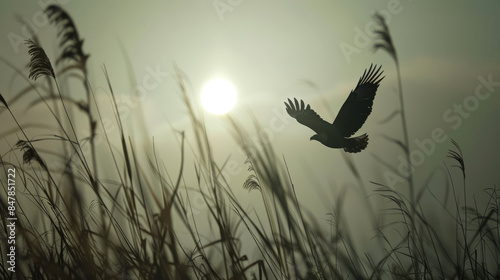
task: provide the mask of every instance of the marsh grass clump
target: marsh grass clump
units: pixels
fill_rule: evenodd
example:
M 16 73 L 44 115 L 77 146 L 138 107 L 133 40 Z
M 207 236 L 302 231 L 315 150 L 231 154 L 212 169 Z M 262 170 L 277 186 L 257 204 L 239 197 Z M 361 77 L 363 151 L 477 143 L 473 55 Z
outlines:
M 193 103 L 180 69 L 174 67 L 178 89 L 190 120 L 190 131 L 175 131 L 180 161 L 174 171 L 165 167 L 165 156 L 157 152 L 158 143 L 154 141 L 151 150 L 143 151 L 126 135 L 110 77 L 104 66 L 103 71 L 108 84 L 113 112 L 119 132 L 117 136 L 104 134 L 105 143 L 112 167 L 104 170 L 97 160 L 95 130 L 97 126 L 104 126 L 101 109 L 88 78 L 86 64 L 88 55 L 83 52 L 81 39 L 69 14 L 58 6 L 48 6 L 46 15 L 60 28 L 61 52 L 53 65 L 38 40 L 28 40 L 29 74 L 24 76 L 30 85 L 23 92 L 37 92 L 35 104 L 43 104 L 49 117 L 55 120 L 56 128 L 50 127 L 40 136 L 34 136 L 30 126 L 18 120 L 18 113 L 12 105 L 18 97 L 7 100 L 0 94 L 0 114 L 10 113 L 2 120 L 16 124 L 15 136 L 1 130 L 6 143 L 16 142 L 0 155 L 2 189 L 6 189 L 7 168 L 16 168 L 16 245 L 17 263 L 15 273 L 0 265 L 0 279 L 307 279 L 490 279 L 499 278 L 500 235 L 499 220 L 500 198 L 496 187 L 488 189 L 489 202 L 482 206 L 460 201 L 457 184 L 450 172 L 455 212 L 449 212 L 443 204 L 443 215 L 455 222 L 456 247 L 450 249 L 443 240 L 449 232 L 442 233 L 435 230 L 424 214 L 418 195 L 409 199 L 400 192 L 379 183 L 377 193 L 392 204 L 387 211 L 395 221 L 375 229 L 382 243 L 378 257 L 373 257 L 359 248 L 343 221 L 348 218 L 342 208 L 344 196 L 340 195 L 332 204 L 332 213 L 328 213 L 330 232 L 324 232 L 313 215 L 302 205 L 295 191 L 294 172 L 288 169 L 286 158 L 277 156 L 272 145 L 259 134 L 260 127 L 256 119 L 252 130 L 245 130 L 237 119 L 226 117 L 234 138 L 246 154 L 249 176 L 245 182 L 230 183 L 223 175 L 224 165 L 217 164 L 202 114 Z M 61 75 L 75 70 L 85 91 L 86 99 L 81 103 L 60 89 Z M 233 192 L 234 187 L 260 193 L 265 215 L 260 216 L 249 210 Z M 465 160 L 457 142 L 452 142 L 455 148 L 448 154 L 458 165 L 463 174 L 461 190 L 465 196 Z M 70 112 L 71 105 L 80 109 L 88 120 L 91 135 L 76 136 L 82 125 Z M 0 261 L 5 264 L 7 233 L 6 223 L 0 223 Z M 192 199 L 195 195 L 202 198 L 203 214 L 196 215 Z M 347 161 L 361 186 L 364 180 L 352 161 Z M 4 190 L 0 195 L 0 207 L 5 210 L 8 206 Z M 243 252 L 242 243 L 251 244 L 256 252 Z M 0 219 L 7 220 L 6 211 L 0 211 Z M 396 231 L 401 234 L 393 238 L 389 231 Z M 85 144 L 90 146 L 90 153 L 84 153 Z M 242 240 L 242 232 L 251 237 Z M 20 74 L 21 70 L 7 64 Z M 192 153 L 192 162 L 186 153 Z M 144 151 L 146 159 L 139 157 Z M 371 205 L 370 196 L 365 199 Z M 28 78 L 37 82 L 32 85 Z

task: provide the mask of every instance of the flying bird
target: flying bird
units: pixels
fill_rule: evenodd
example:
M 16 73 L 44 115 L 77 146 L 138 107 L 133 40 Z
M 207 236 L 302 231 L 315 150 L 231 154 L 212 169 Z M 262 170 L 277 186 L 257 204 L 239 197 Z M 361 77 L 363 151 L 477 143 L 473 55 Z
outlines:
M 285 102 L 287 113 L 301 123 L 317 133 L 309 139 L 319 141 L 324 145 L 331 148 L 343 148 L 345 152 L 354 153 L 359 152 L 366 148 L 368 141 L 368 136 L 366 133 L 355 137 L 350 137 L 359 130 L 364 123 L 371 112 L 374 98 L 380 82 L 384 77 L 379 78 L 384 71 L 380 71 L 381 65 L 377 70 L 377 66 L 372 64 L 368 70 L 365 70 L 356 87 L 349 95 L 347 99 L 342 106 L 336 118 L 331 124 L 320 117 L 309 105 L 305 106 L 304 101 L 295 99 L 293 103 L 289 98 L 287 103 Z

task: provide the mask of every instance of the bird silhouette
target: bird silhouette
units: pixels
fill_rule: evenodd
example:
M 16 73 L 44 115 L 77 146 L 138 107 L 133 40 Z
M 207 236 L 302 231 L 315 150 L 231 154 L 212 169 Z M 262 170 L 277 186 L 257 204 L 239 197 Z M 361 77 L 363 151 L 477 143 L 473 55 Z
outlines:
M 285 102 L 287 113 L 301 123 L 317 133 L 309 139 L 319 141 L 324 145 L 331 148 L 343 148 L 345 152 L 354 153 L 359 152 L 366 148 L 368 141 L 368 136 L 366 133 L 355 137 L 350 137 L 359 130 L 364 123 L 371 112 L 374 98 L 380 82 L 384 77 L 379 78 L 384 71 L 380 71 L 381 65 L 377 70 L 377 66 L 372 64 L 368 70 L 365 70 L 356 87 L 349 95 L 347 99 L 342 106 L 336 118 L 331 124 L 320 117 L 315 111 L 311 109 L 309 103 L 306 107 L 303 100 L 298 101 L 295 97 L 293 103 L 289 98 L 287 103 Z

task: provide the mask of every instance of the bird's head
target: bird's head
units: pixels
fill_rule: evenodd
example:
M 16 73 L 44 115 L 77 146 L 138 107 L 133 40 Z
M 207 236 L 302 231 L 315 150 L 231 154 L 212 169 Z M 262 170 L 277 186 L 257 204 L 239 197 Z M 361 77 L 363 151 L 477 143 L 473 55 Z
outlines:
M 325 143 L 327 143 L 328 138 L 326 134 L 317 134 L 313 135 L 310 139 L 311 140 L 315 140 L 320 142 L 326 145 Z

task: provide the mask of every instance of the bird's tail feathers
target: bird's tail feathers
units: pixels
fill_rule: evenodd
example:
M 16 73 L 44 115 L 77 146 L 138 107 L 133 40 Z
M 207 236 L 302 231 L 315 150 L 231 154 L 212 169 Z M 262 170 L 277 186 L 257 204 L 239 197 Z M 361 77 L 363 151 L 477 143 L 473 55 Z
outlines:
M 367 147 L 368 141 L 369 138 L 367 134 L 363 134 L 363 135 L 346 139 L 346 146 L 344 147 L 344 151 L 347 152 L 352 153 L 356 153 L 361 151 Z

